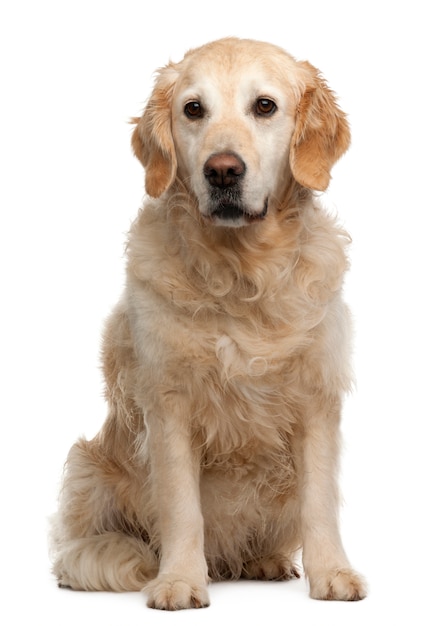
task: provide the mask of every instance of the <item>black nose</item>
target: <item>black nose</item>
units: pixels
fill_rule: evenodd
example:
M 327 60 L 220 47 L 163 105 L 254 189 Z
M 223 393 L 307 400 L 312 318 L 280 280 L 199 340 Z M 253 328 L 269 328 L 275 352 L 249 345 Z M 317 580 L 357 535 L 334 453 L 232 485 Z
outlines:
M 222 153 L 210 156 L 204 166 L 203 171 L 205 176 L 211 185 L 215 187 L 224 188 L 232 186 L 237 183 L 239 178 L 243 176 L 246 168 L 244 163 L 237 155 L 230 153 Z

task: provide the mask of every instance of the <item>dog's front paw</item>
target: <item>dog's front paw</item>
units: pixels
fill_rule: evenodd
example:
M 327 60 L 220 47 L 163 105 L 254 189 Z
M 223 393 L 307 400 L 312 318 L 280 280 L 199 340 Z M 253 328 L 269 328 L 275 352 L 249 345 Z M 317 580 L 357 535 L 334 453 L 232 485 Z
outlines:
M 151 608 L 166 610 L 178 610 L 182 609 L 207 607 L 210 603 L 207 588 L 205 584 L 199 584 L 185 577 L 169 574 L 159 576 L 144 587 L 144 591 L 147 595 L 147 606 Z
M 310 589 L 310 596 L 315 599 L 328 600 L 356 601 L 365 598 L 367 594 L 366 585 L 362 577 L 351 569 L 338 569 L 330 570 L 314 576 L 309 575 Z

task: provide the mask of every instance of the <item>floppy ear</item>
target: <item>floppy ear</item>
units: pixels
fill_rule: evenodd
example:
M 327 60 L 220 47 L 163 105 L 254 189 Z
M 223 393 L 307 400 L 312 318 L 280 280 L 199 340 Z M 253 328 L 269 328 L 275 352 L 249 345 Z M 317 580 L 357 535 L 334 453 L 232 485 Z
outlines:
M 177 164 L 171 126 L 171 108 L 172 96 L 176 79 L 178 75 L 174 66 L 170 64 L 159 72 L 153 91 L 141 118 L 133 118 L 131 123 L 137 123 L 131 140 L 134 153 L 146 170 L 145 179 L 146 192 L 153 197 L 158 197 L 165 192 L 175 179 Z
M 309 75 L 305 90 L 297 107 L 296 124 L 291 143 L 290 165 L 294 178 L 303 186 L 312 189 L 322 191 L 326 190 L 330 181 L 330 171 L 333 165 L 348 148 L 350 141 L 350 133 L 345 114 L 338 107 L 334 96 L 316 69 L 307 62 L 300 63 Z

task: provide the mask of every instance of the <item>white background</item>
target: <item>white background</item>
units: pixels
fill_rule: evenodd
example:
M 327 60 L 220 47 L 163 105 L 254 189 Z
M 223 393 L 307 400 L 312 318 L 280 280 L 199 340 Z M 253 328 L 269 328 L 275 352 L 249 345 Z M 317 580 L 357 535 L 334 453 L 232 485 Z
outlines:
M 0 443 L 1 481 L 1 590 L 0 619 L 3 624 L 69 625 L 168 624 L 361 624 L 436 623 L 434 514 L 435 486 L 435 225 L 435 51 L 430 2 L 312 0 L 255 2 L 111 1 L 3 1 L 0 10 L 0 110 L 1 432 Z M 129 117 L 140 113 L 151 88 L 153 71 L 170 59 L 179 60 L 186 49 L 227 34 L 269 40 L 320 68 L 348 113 L 353 132 L 353 147 L 336 167 L 328 197 L 353 237 L 346 295 L 354 313 L 356 390 L 346 403 L 343 425 L 344 436 L 342 525 L 344 540 L 353 564 L 369 579 L 370 597 L 360 604 L 324 603 L 309 600 L 305 581 L 282 583 L 238 582 L 211 585 L 211 608 L 169 615 L 147 609 L 142 594 L 78 593 L 58 590 L 51 576 L 46 543 L 47 518 L 55 509 L 59 479 L 68 448 L 79 435 L 93 436 L 106 416 L 98 360 L 102 324 L 123 287 L 125 234 L 143 199 L 143 172 L 130 151 Z

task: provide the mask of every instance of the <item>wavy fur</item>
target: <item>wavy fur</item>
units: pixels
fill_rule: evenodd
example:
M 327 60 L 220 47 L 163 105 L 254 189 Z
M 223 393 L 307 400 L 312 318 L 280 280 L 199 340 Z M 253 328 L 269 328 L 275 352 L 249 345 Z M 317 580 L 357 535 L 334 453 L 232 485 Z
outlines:
M 188 53 L 186 59 L 161 71 L 143 117 L 137 120 L 131 144 L 145 167 L 148 197 L 129 234 L 126 290 L 106 325 L 103 348 L 103 364 L 109 413 L 103 428 L 93 440 L 76 442 L 69 454 L 53 536 L 55 571 L 61 585 L 79 589 L 146 590 L 151 607 L 174 609 L 208 605 L 207 580 L 240 577 L 279 579 L 297 577 L 296 554 L 303 547 L 303 562 L 313 598 L 356 600 L 366 595 L 363 582 L 350 568 L 340 541 L 337 520 L 338 495 L 336 482 L 341 397 L 349 388 L 349 314 L 340 296 L 349 237 L 315 201 L 312 190 L 326 187 L 332 165 L 348 145 L 349 133 L 345 117 L 317 71 L 271 45 L 229 38 Z M 247 174 L 236 191 L 255 217 L 250 224 L 234 227 L 216 223 L 206 213 L 207 184 L 201 167 L 210 151 L 226 150 L 244 160 Z M 254 118 L 248 105 L 238 108 L 240 99 L 252 97 L 244 82 L 249 76 L 263 99 L 272 92 L 280 105 L 272 119 Z M 181 105 L 189 94 L 207 103 L 207 114 L 199 121 L 187 120 Z M 266 218 L 257 219 L 254 187 L 269 198 Z M 225 131 L 224 116 L 231 116 L 232 134 Z M 225 93 L 226 114 L 220 108 L 220 93 Z

